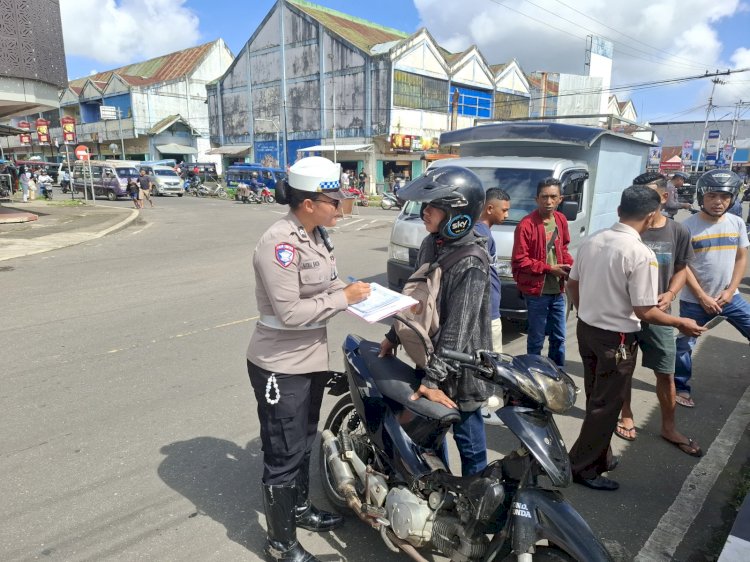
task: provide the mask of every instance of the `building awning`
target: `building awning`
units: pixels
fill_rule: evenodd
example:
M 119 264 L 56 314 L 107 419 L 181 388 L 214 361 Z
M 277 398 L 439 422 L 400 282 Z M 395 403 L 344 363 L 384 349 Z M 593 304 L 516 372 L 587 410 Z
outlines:
M 346 151 L 361 152 L 371 152 L 373 144 L 338 144 L 336 145 L 319 145 L 298 149 L 298 152 L 331 152 L 335 151 L 340 152 Z
M 163 154 L 197 154 L 198 150 L 190 146 L 173 143 L 171 143 L 164 145 L 157 145 L 156 148 Z
M 21 134 L 25 132 L 27 133 L 30 132 L 8 125 L 0 125 L 0 136 L 13 136 Z
M 230 155 L 235 156 L 246 155 L 251 149 L 252 145 L 227 145 L 214 148 L 207 151 L 206 154 L 213 155 Z

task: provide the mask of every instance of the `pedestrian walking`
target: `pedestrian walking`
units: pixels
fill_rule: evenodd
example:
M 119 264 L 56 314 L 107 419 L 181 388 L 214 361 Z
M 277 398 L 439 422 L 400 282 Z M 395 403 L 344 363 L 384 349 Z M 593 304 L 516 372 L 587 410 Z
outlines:
M 21 187 L 22 193 L 22 200 L 24 203 L 28 203 L 29 197 L 30 188 L 31 176 L 27 168 L 23 168 L 20 172 L 19 177 L 19 182 Z
M 150 195 L 152 184 L 150 177 L 146 175 L 146 170 L 141 168 L 140 173 L 137 181 L 139 186 L 138 202 L 139 208 L 143 208 L 144 204 L 143 200 L 148 200 L 150 207 L 154 206 Z
M 675 423 L 676 393 L 674 379 L 676 350 L 674 329 L 669 326 L 659 326 L 641 322 L 641 330 L 636 336 L 642 357 L 641 366 L 653 370 L 656 380 L 656 392 L 661 412 L 661 437 L 691 456 L 700 457 L 703 451 L 695 440 L 687 437 L 678 431 Z M 641 234 L 641 239 L 655 254 L 658 265 L 658 306 L 663 312 L 672 313 L 671 305 L 684 286 L 687 278 L 687 267 L 694 257 L 689 231 L 681 223 L 667 219 L 663 214 L 657 213 L 650 228 Z M 628 441 L 636 440 L 637 434 L 631 404 L 631 387 L 628 388 L 615 432 L 617 436 Z M 667 201 L 666 178 L 657 172 L 647 172 L 635 178 L 632 183 L 654 189 L 659 195 L 662 206 Z
M 276 187 L 277 201 L 289 204 L 290 213 L 269 227 L 257 244 L 253 256 L 256 286 L 255 295 L 260 316 L 247 349 L 247 369 L 256 400 L 263 454 L 263 498 L 267 527 L 266 556 L 273 561 L 318 561 L 297 542 L 296 527 L 314 531 L 328 531 L 343 524 L 342 516 L 318 510 L 309 500 L 309 463 L 316 435 L 325 383 L 328 379 L 328 348 L 326 324 L 328 319 L 370 295 L 370 284 L 359 282 L 345 284 L 339 279 L 335 259 L 327 236 L 321 228 L 335 225 L 338 206 L 343 196 L 339 188 L 339 166 L 322 157 L 308 157 L 300 160 L 288 169 L 288 186 L 281 182 Z
M 441 274 L 438 304 L 440 326 L 434 346 L 435 352 L 424 369 L 424 374 L 413 401 L 421 396 L 450 408 L 458 408 L 461 418 L 453 427 L 454 438 L 461 458 L 462 476 L 470 476 L 480 472 L 487 466 L 486 439 L 481 407 L 491 394 L 489 386 L 468 372 L 457 372 L 448 362 L 439 357 L 440 351 L 446 349 L 466 353 L 491 348 L 489 264 L 478 257 L 466 255 Z M 447 166 L 429 170 L 399 192 L 404 201 L 422 201 L 422 217 L 428 236 L 422 241 L 417 260 L 417 268 L 457 251 L 464 251 L 468 245 L 476 245 L 486 252 L 486 241 L 473 230 L 484 207 L 485 192 L 480 179 L 472 172 L 459 166 Z M 381 344 L 380 357 L 393 353 L 400 342 L 393 327 Z
M 692 320 L 675 317 L 665 313 L 658 307 L 658 268 L 655 253 L 641 241 L 640 235 L 651 226 L 660 206 L 660 196 L 653 190 L 644 186 L 631 186 L 623 191 L 618 209 L 619 221 L 610 228 L 587 238 L 579 249 L 576 261 L 570 273 L 569 292 L 578 313 L 577 333 L 579 350 L 583 365 L 586 397 L 586 412 L 579 436 L 569 453 L 574 482 L 596 490 L 617 490 L 619 483 L 601 475 L 616 468 L 617 460 L 611 454 L 610 442 L 635 368 L 637 355 L 637 336 L 642 319 L 650 324 L 672 326 L 694 337 L 706 330 Z
M 514 278 L 526 302 L 528 318 L 527 354 L 541 355 L 546 334 L 549 338 L 548 356 L 561 368 L 565 363 L 566 313 L 565 282 L 574 261 L 568 250 L 570 239 L 567 220 L 564 215 L 556 210 L 562 200 L 561 183 L 557 178 L 548 178 L 538 182 L 536 199 L 537 209 L 523 218 L 515 229 L 511 265 Z
M 746 228 L 741 218 L 727 212 L 738 196 L 741 179 L 732 171 L 717 169 L 704 173 L 697 182 L 697 197 L 701 211 L 682 222 L 690 233 L 695 257 L 687 276 L 687 285 L 680 298 L 680 316 L 693 319 L 701 326 L 717 315 L 725 316 L 729 323 L 750 341 L 750 305 L 740 294 L 738 288 L 746 270 L 749 241 Z M 675 372 L 676 402 L 685 407 L 695 407 L 689 382 L 692 375 L 692 354 L 696 341 L 694 337 L 682 336 L 677 339 L 677 355 Z

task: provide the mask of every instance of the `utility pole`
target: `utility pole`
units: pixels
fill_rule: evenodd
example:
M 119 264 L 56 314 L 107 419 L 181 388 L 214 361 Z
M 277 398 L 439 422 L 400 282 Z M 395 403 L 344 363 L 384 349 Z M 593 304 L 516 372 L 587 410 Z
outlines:
M 724 84 L 726 83 L 717 77 L 712 80 L 713 84 L 711 94 L 709 98 L 706 113 L 704 124 L 704 128 L 695 167 L 696 174 L 699 170 L 701 157 L 705 141 L 707 130 L 707 126 L 710 113 L 711 109 L 713 106 L 713 97 L 715 90 L 717 84 Z
M 328 57 L 331 62 L 330 69 L 331 67 L 332 95 L 332 125 L 333 151 L 333 159 L 334 163 L 337 163 L 337 155 L 336 132 L 336 100 L 335 79 L 333 63 L 333 54 L 329 54 Z
M 730 142 L 732 147 L 732 152 L 729 165 L 730 171 L 734 162 L 734 157 L 736 153 L 736 139 L 738 131 L 741 114 L 741 109 L 744 107 L 750 106 L 750 102 L 743 102 L 741 99 L 736 105 L 735 115 L 733 120 L 732 133 L 730 138 Z

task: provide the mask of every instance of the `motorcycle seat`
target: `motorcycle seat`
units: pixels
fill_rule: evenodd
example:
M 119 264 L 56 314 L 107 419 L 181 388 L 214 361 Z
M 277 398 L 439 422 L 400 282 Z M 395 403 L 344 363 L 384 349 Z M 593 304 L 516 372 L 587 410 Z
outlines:
M 432 419 L 438 420 L 448 426 L 460 420 L 460 414 L 458 410 L 446 407 L 422 397 L 415 401 L 409 399 L 420 385 L 421 377 L 414 368 L 393 356 L 378 358 L 380 344 L 372 341 L 361 340 L 359 350 L 365 364 L 369 370 L 378 390 L 385 396 L 398 403 L 416 414 Z

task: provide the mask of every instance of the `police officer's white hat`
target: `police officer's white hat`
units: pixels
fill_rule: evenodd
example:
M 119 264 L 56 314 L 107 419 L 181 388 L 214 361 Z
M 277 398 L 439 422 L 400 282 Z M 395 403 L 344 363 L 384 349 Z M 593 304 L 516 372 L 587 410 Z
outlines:
M 291 187 L 300 191 L 321 193 L 333 199 L 344 199 L 344 195 L 340 190 L 340 165 L 324 157 L 313 156 L 301 159 L 289 168 L 288 183 Z

